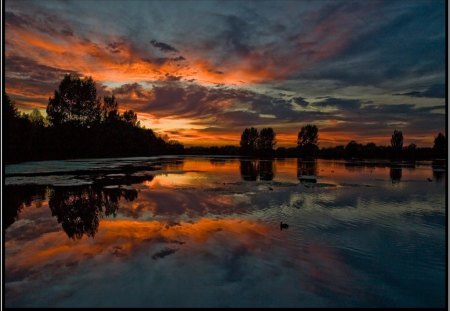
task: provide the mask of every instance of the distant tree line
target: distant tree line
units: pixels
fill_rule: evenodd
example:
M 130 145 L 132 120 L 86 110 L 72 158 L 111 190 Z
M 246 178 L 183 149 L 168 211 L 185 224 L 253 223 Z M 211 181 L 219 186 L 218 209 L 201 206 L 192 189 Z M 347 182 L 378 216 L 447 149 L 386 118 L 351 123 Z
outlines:
M 361 159 L 386 158 L 396 160 L 414 160 L 437 159 L 445 159 L 447 156 L 447 141 L 445 135 L 439 132 L 434 141 L 434 147 L 417 147 L 414 143 L 404 146 L 404 140 L 402 131 L 394 130 L 394 131 L 391 137 L 391 142 L 390 146 L 379 146 L 374 143 L 360 144 L 353 140 L 346 145 L 340 145 L 335 147 L 323 148 L 320 150 L 319 155 L 322 158 L 336 158 Z
M 162 154 L 179 154 L 183 152 L 183 145 L 174 141 L 167 141 L 156 135 L 151 129 L 147 129 L 141 126 L 134 111 L 128 110 L 120 114 L 118 110 L 118 103 L 113 95 L 100 98 L 97 94 L 95 83 L 91 77 L 82 78 L 71 74 L 65 75 L 58 88 L 50 98 L 46 109 L 47 115 L 46 120 L 36 108 L 29 114 L 19 113 L 16 107 L 7 94 L 3 95 L 2 115 L 4 159 L 6 163 L 34 160 L 42 160 L 76 158 L 97 157 L 146 156 Z
M 374 143 L 360 144 L 353 140 L 345 145 L 339 145 L 335 147 L 318 148 L 318 128 L 314 125 L 309 124 L 301 128 L 298 133 L 297 146 L 293 147 L 279 147 L 274 149 L 276 135 L 272 128 L 263 129 L 259 134 L 257 128 L 245 128 L 241 136 L 240 146 L 220 146 L 202 147 L 198 146 L 185 148 L 184 153 L 190 155 L 226 155 L 235 156 L 239 155 L 256 157 L 260 156 L 314 158 L 341 159 L 383 159 L 414 160 L 437 159 L 445 159 L 447 156 L 447 138 L 440 132 L 435 138 L 433 147 L 418 147 L 412 143 L 403 147 L 403 135 L 402 131 L 394 130 L 391 139 L 391 145 L 387 146 L 381 146 Z M 270 135 L 262 134 L 260 133 L 270 133 Z
M 405 160 L 424 159 L 435 159 L 439 158 L 444 159 L 447 157 L 447 139 L 442 133 L 438 133 L 434 141 L 434 146 L 431 148 L 427 147 L 419 148 L 413 143 L 405 147 L 403 145 L 404 140 L 402 131 L 394 130 L 391 139 L 391 146 L 379 146 L 374 143 L 362 144 L 352 140 L 346 145 L 341 145 L 334 147 L 323 148 L 319 149 L 318 144 L 318 129 L 316 125 L 310 124 L 306 124 L 298 133 L 297 146 L 288 148 L 284 147 L 279 147 L 275 150 L 273 150 L 276 135 L 272 128 L 264 129 L 258 134 L 257 128 L 246 128 L 241 135 L 240 150 L 240 155 L 249 155 L 253 156 L 268 155 L 279 157 L 324 158 L 345 158 L 349 159 L 374 158 L 405 159 Z M 266 135 L 267 131 L 270 135 Z

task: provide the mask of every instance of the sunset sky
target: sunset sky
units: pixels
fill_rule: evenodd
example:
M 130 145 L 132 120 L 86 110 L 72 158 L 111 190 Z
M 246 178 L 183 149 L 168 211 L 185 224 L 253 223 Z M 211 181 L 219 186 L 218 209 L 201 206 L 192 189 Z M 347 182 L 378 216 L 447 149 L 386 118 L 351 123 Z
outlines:
M 36 107 L 44 114 L 47 104 L 65 73 L 76 73 L 82 76 L 91 76 L 97 82 L 100 95 L 115 94 L 121 109 L 134 109 L 143 125 L 186 145 L 238 145 L 244 127 L 273 127 L 277 134 L 278 146 L 294 146 L 299 129 L 309 122 L 319 126 L 319 147 L 347 144 L 352 139 L 362 143 L 373 142 L 388 146 L 393 129 L 402 129 L 406 144 L 415 143 L 419 146 L 431 146 L 437 133 L 445 131 L 446 88 L 445 47 L 445 0 L 366 1 L 279 1 L 230 1 L 188 0 L 144 1 L 71 0 L 35 1 L 5 0 L 5 89 L 21 111 L 27 112 Z

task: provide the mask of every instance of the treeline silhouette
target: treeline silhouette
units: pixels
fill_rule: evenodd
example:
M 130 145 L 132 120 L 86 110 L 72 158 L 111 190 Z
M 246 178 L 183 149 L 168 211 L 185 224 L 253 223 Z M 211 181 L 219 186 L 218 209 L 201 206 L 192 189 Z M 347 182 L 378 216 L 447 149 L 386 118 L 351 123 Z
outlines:
M 255 128 L 246 128 L 241 135 L 240 147 L 235 146 L 207 147 L 189 147 L 184 150 L 184 154 L 201 155 L 227 155 L 234 156 L 239 155 L 253 157 L 297 157 L 309 159 L 317 158 L 332 159 L 382 159 L 405 160 L 419 160 L 446 159 L 447 155 L 447 138 L 442 133 L 438 133 L 435 138 L 433 147 L 417 147 L 414 143 L 404 146 L 404 140 L 402 131 L 394 130 L 391 139 L 391 145 L 387 146 L 381 146 L 374 143 L 361 144 L 353 140 L 346 144 L 333 147 L 325 147 L 320 149 L 318 146 L 318 135 L 319 131 L 316 125 L 309 124 L 301 128 L 298 134 L 297 147 L 279 147 L 275 149 L 276 141 L 276 134 L 272 128 L 265 128 L 260 132 Z
M 46 109 L 47 115 L 45 119 L 36 108 L 29 114 L 19 113 L 17 109 L 6 93 L 3 94 L 2 118 L 3 134 L 3 162 L 9 163 L 33 160 L 45 160 L 77 158 L 148 156 L 167 154 L 180 155 L 221 155 L 259 157 L 284 157 L 350 159 L 372 158 L 403 160 L 447 159 L 447 138 L 441 132 L 436 136 L 433 147 L 418 147 L 414 144 L 403 146 L 403 132 L 395 130 L 392 135 L 390 146 L 379 146 L 374 143 L 361 144 L 353 140 L 346 145 L 342 145 L 320 149 L 318 145 L 319 131 L 316 125 L 308 124 L 299 130 L 296 147 L 276 147 L 276 132 L 271 128 L 264 128 L 260 131 L 253 127 L 245 128 L 241 136 L 239 146 L 186 147 L 175 141 L 167 140 L 157 135 L 151 130 L 141 126 L 134 111 L 130 110 L 119 113 L 119 106 L 114 96 L 98 97 L 94 80 L 90 77 L 82 78 L 69 74 L 64 76 L 58 88 L 50 98 Z
M 73 75 L 65 75 L 58 88 L 48 102 L 46 120 L 36 108 L 29 114 L 20 114 L 6 92 L 3 96 L 3 129 L 4 149 L 3 160 L 7 163 L 35 160 L 43 160 L 77 158 L 105 157 L 147 156 L 163 154 L 183 154 L 183 145 L 174 141 L 168 141 L 156 135 L 151 129 L 147 129 L 141 126 L 134 111 L 128 110 L 120 114 L 118 110 L 118 104 L 114 96 L 98 97 L 94 81 L 90 77 L 82 79 Z

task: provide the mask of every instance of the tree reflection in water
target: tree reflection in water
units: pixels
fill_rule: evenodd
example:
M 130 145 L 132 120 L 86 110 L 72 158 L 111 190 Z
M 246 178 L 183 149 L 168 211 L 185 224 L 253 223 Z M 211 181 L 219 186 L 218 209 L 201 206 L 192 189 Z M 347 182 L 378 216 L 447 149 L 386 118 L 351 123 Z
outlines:
M 266 180 L 268 181 L 273 180 L 274 176 L 273 167 L 273 161 L 271 160 L 261 160 L 259 163 L 259 174 L 260 180 Z
M 446 171 L 442 170 L 437 170 L 433 169 L 433 177 L 436 182 L 440 182 L 443 181 L 446 176 Z
M 400 167 L 391 167 L 390 170 L 390 178 L 393 184 L 395 183 L 399 183 L 401 181 L 402 175 L 402 168 Z
M 105 183 L 100 184 L 73 186 L 33 186 L 29 185 L 5 186 L 4 191 L 3 225 L 5 229 L 14 223 L 18 218 L 20 213 L 24 206 L 31 206 L 32 202 L 37 202 L 36 206 L 47 197 L 52 216 L 56 216 L 57 220 L 61 225 L 68 237 L 74 239 L 81 239 L 85 233 L 88 237 L 94 237 L 98 229 L 100 219 L 106 216 L 115 216 L 118 209 L 121 198 L 123 198 L 127 201 L 132 201 L 136 199 L 138 195 L 137 190 L 113 186 L 105 187 Z M 151 176 L 135 177 L 136 180 L 145 180 L 151 178 Z
M 242 179 L 248 181 L 255 181 L 257 180 L 258 162 L 257 160 L 240 160 L 240 171 Z
M 432 161 L 432 163 L 433 179 L 437 182 L 441 182 L 445 178 L 447 177 L 446 172 L 446 167 L 447 167 L 446 163 L 446 159 L 440 159 L 442 160 L 437 159 Z
M 70 238 L 75 239 L 81 239 L 85 233 L 88 237 L 94 237 L 98 229 L 100 218 L 111 215 L 115 216 L 118 208 L 119 200 L 123 197 L 128 201 L 132 201 L 136 199 L 138 194 L 136 190 L 132 189 L 114 188 L 103 188 L 102 186 L 90 185 L 89 186 L 67 187 L 55 187 L 50 189 L 49 194 L 49 206 L 53 216 L 57 216 L 57 221 L 61 224 L 63 229 Z
M 316 160 L 308 160 L 306 161 L 301 159 L 297 159 L 297 177 L 301 183 L 316 183 L 317 181 L 317 165 Z
M 3 223 L 4 229 L 6 229 L 17 220 L 20 212 L 24 206 L 31 206 L 33 201 L 39 201 L 45 199 L 46 190 L 46 186 L 38 186 L 34 185 L 26 186 L 20 186 L 13 185 L 9 186 L 5 186 L 3 193 L 4 199 L 2 207 L 2 213 Z
M 240 171 L 242 179 L 248 181 L 256 181 L 259 176 L 259 180 L 271 181 L 274 177 L 274 166 L 272 160 L 240 160 Z

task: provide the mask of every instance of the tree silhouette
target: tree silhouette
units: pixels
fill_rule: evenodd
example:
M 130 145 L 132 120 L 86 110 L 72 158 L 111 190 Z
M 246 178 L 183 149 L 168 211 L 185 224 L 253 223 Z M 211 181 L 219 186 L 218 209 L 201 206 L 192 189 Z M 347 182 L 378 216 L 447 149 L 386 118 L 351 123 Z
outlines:
M 30 121 L 26 114 L 20 114 L 15 106 L 15 104 L 6 93 L 3 94 L 2 113 L 2 125 L 3 129 L 2 134 L 4 152 L 3 157 L 3 161 L 8 162 L 13 161 L 22 161 L 26 159 L 30 156 L 35 156 L 39 145 L 35 144 L 36 132 L 36 128 Z
M 273 153 L 273 147 L 274 147 L 276 143 L 275 139 L 276 135 L 273 129 L 271 128 L 263 128 L 260 132 L 259 136 L 258 145 L 258 149 L 261 155 L 272 155 Z
M 404 155 L 407 159 L 412 160 L 414 160 L 417 152 L 417 148 L 416 144 L 412 143 L 405 147 L 404 150 Z
M 2 111 L 2 115 L 3 139 L 5 149 L 7 154 L 6 157 L 8 157 L 11 146 L 10 144 L 15 140 L 12 134 L 16 130 L 16 124 L 19 117 L 18 111 L 14 104 L 6 93 L 4 93 L 3 96 Z
M 400 131 L 394 130 L 394 132 L 391 138 L 391 146 L 395 157 L 398 157 L 400 154 L 402 150 L 403 146 L 403 136 L 402 131 Z
M 54 126 L 59 126 L 65 124 L 69 124 L 77 126 L 86 127 L 90 126 L 95 122 L 99 122 L 101 117 L 101 108 L 100 99 L 98 98 L 95 83 L 91 77 L 86 77 L 82 79 L 76 75 L 66 74 L 60 84 L 58 88 L 54 93 L 54 96 L 50 98 L 47 108 L 47 113 L 50 124 Z
M 110 96 L 104 96 L 103 100 L 102 111 L 102 119 L 106 122 L 115 122 L 119 120 L 120 116 L 118 112 L 118 103 L 116 100 L 114 95 Z
M 123 113 L 123 118 L 126 123 L 132 126 L 136 126 L 137 124 L 137 114 L 132 110 L 128 110 Z
M 355 158 L 360 156 L 362 152 L 363 146 L 363 145 L 356 142 L 357 141 L 352 140 L 346 145 L 345 150 L 346 156 L 349 158 Z
M 250 129 L 246 128 L 243 132 L 241 136 L 240 147 L 241 145 L 241 152 L 246 155 L 255 155 L 258 149 L 258 145 L 259 137 L 258 132 L 256 128 L 251 127 Z
M 161 154 L 184 154 L 184 146 L 178 142 L 157 136 L 152 130 L 141 127 L 136 114 L 133 110 L 126 111 L 120 115 L 118 111 L 118 103 L 114 95 L 110 96 L 104 96 L 102 101 L 98 98 L 95 83 L 90 77 L 82 79 L 74 75 L 65 75 L 54 95 L 49 100 L 47 111 L 49 124 L 47 125 L 39 110 L 35 109 L 29 115 L 19 114 L 10 98 L 4 93 L 4 104 L 2 108 L 3 118 L 2 122 L 5 151 L 3 160 L 7 163 L 18 162 L 30 160 L 47 160 L 71 158 L 115 157 L 132 156 L 151 156 Z
M 445 136 L 441 133 L 439 133 L 436 137 L 434 141 L 433 151 L 435 157 L 444 158 L 446 158 L 447 150 L 447 140 Z
M 24 206 L 31 207 L 32 202 L 36 200 L 45 200 L 46 187 L 37 185 L 28 185 L 24 186 L 20 185 L 5 185 L 3 191 L 3 198 L 2 218 L 4 229 L 6 229 L 17 220 L 20 213 Z
M 317 126 L 309 124 L 301 128 L 301 130 L 298 134 L 297 146 L 301 155 L 309 156 L 313 156 L 317 154 L 318 148 L 317 144 L 318 140 L 318 130 Z
M 6 93 L 3 94 L 2 112 L 2 116 L 3 122 L 12 122 L 14 119 L 19 117 L 19 115 L 17 109 L 14 104 Z

